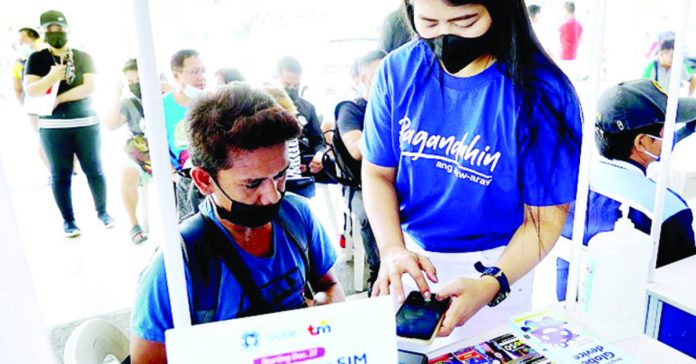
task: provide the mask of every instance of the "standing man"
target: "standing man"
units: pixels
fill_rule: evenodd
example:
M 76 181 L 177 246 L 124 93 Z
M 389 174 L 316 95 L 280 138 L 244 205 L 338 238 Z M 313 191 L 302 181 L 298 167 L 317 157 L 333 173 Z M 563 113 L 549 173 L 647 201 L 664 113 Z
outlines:
M 163 95 L 164 113 L 171 164 L 174 172 L 181 171 L 189 158 L 188 143 L 185 133 L 185 126 L 183 122 L 187 112 L 193 100 L 203 92 L 206 86 L 205 68 L 197 51 L 190 49 L 182 49 L 173 55 L 170 62 L 171 71 L 176 82 L 176 89 Z M 190 214 L 194 210 L 189 198 L 191 183 L 189 179 L 174 175 L 176 191 L 178 214 L 180 219 Z
M 659 83 L 664 90 L 668 90 L 673 61 L 674 51 L 674 39 L 667 39 L 661 42 L 659 51 L 654 61 L 649 64 L 644 71 L 643 78 L 654 80 Z M 689 86 L 688 95 L 692 96 L 696 90 L 696 77 L 691 69 L 684 63 L 682 66 L 683 68 L 681 72 L 681 81 L 688 82 Z
M 302 129 L 299 138 L 300 148 L 303 164 L 308 160 L 309 162 L 304 168 L 305 175 L 315 175 L 323 169 L 322 160 L 322 156 L 326 148 L 321 128 L 321 123 L 317 115 L 314 105 L 300 96 L 300 89 L 302 77 L 302 67 L 298 60 L 292 57 L 286 56 L 281 59 L 277 66 L 277 78 L 298 109 L 297 119 Z
M 564 16 L 566 19 L 559 29 L 560 37 L 560 60 L 559 64 L 567 75 L 573 80 L 577 77 L 575 66 L 577 57 L 577 51 L 581 42 L 582 33 L 583 29 L 582 26 L 575 17 L 575 5 L 573 1 L 569 1 L 564 3 L 563 7 L 565 12 Z
M 31 28 L 25 27 L 18 30 L 18 47 L 19 57 L 13 67 L 13 81 L 15 93 L 17 98 L 20 103 L 23 103 L 24 92 L 23 83 L 23 79 L 26 62 L 31 54 L 41 49 L 41 40 L 38 32 Z
M 342 155 L 336 157 L 340 161 L 346 161 L 347 167 L 352 169 L 351 174 L 359 179 L 362 159 L 362 154 L 359 147 L 363 134 L 365 114 L 369 98 L 370 90 L 374 76 L 381 62 L 386 56 L 385 52 L 378 50 L 369 53 L 359 59 L 358 64 L 359 84 L 360 96 L 354 100 L 341 102 L 337 106 L 335 111 L 337 130 L 345 149 L 337 147 L 335 152 Z M 360 185 L 350 185 L 348 189 L 348 196 L 349 210 L 356 215 L 360 225 L 360 233 L 365 250 L 369 269 L 368 288 L 368 296 L 371 296 L 373 286 L 379 272 L 380 260 L 375 238 L 365 211 L 362 194 L 362 189 Z M 348 155 L 343 155 L 343 150 L 348 151 Z
M 122 70 L 127 82 L 131 96 L 127 98 L 122 98 L 123 85 L 119 82 L 113 105 L 109 112 L 104 118 L 104 124 L 109 130 L 114 130 L 124 125 L 128 126 L 130 137 L 126 144 L 126 150 L 127 156 L 124 160 L 121 189 L 122 199 L 131 223 L 130 238 L 133 243 L 139 244 L 147 240 L 147 235 L 140 225 L 137 217 L 138 193 L 138 187 L 145 184 L 152 176 L 151 164 L 148 144 L 145 135 L 145 123 L 137 63 L 135 59 L 129 59 L 125 64 Z
M 101 164 L 99 119 L 91 104 L 91 97 L 94 92 L 96 80 L 96 71 L 90 55 L 79 50 L 68 47 L 68 24 L 64 15 L 59 11 L 51 10 L 41 14 L 40 23 L 48 48 L 34 53 L 29 58 L 26 65 L 24 85 L 27 95 L 36 96 L 46 94 L 56 83 L 60 83 L 52 115 L 41 116 L 38 123 L 40 138 L 48 159 L 52 176 L 51 183 L 54 197 L 64 220 L 63 227 L 66 236 L 73 237 L 80 235 L 80 230 L 76 224 L 72 205 L 71 182 L 74 166 L 74 155 L 78 158 L 81 166 L 87 178 L 99 220 L 109 229 L 115 222 L 106 210 L 106 184 Z
M 18 32 L 19 57 L 13 67 L 13 81 L 15 94 L 20 104 L 23 104 L 25 93 L 23 84 L 24 78 L 24 73 L 27 61 L 30 55 L 42 48 L 42 43 L 38 32 L 30 27 L 20 28 Z M 38 154 L 44 165 L 48 168 L 48 163 L 46 155 L 40 143 L 38 149 Z M 28 117 L 32 125 L 33 130 L 38 133 L 38 116 L 29 114 Z

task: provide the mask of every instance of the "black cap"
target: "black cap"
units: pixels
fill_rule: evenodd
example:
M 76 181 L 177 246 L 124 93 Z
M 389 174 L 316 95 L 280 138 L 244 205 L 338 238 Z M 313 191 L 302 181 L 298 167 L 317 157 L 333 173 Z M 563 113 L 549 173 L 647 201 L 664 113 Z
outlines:
M 629 81 L 618 84 L 603 93 L 599 101 L 596 127 L 605 133 L 617 133 L 635 129 L 657 123 L 664 123 L 667 104 L 667 94 L 656 81 L 643 79 L 641 80 Z M 696 120 L 696 99 L 686 98 L 680 98 L 678 103 L 677 122 L 687 122 Z
M 55 10 L 50 10 L 43 13 L 40 17 L 40 24 L 43 29 L 51 25 L 55 24 L 59 25 L 63 27 L 68 27 L 67 21 L 63 13 Z

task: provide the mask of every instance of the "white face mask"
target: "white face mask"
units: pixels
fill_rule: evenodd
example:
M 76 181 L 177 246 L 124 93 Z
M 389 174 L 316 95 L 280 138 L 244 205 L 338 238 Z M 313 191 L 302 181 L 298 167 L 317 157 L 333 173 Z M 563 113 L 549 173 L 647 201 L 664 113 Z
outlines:
M 659 158 L 659 155 L 656 155 L 646 150 L 645 150 L 642 152 L 656 160 L 660 159 Z M 661 141 L 664 140 L 660 137 L 654 136 L 649 134 L 645 134 L 649 137 L 655 140 L 656 141 Z
M 23 58 L 28 58 L 34 51 L 30 46 L 26 44 L 21 44 L 18 50 L 20 54 Z
M 187 85 L 183 90 L 183 93 L 189 98 L 195 98 L 203 93 L 204 91 L 199 89 L 192 86 Z

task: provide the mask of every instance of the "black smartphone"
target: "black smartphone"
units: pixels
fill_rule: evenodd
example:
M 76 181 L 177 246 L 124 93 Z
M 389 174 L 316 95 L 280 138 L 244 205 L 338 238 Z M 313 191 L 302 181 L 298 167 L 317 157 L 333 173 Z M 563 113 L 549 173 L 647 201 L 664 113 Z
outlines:
M 427 356 L 423 354 L 404 350 L 398 350 L 398 364 L 427 364 L 428 360 Z
M 432 342 L 438 330 L 444 314 L 450 303 L 450 299 L 440 300 L 435 299 L 435 294 L 431 295 L 432 299 L 426 300 L 419 291 L 411 291 L 396 314 L 397 335 L 401 341 L 411 341 L 426 345 Z

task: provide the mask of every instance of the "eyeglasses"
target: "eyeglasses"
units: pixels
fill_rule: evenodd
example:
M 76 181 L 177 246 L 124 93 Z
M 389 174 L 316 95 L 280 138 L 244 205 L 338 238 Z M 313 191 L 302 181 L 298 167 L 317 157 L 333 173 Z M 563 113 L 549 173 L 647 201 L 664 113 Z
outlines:
M 655 140 L 656 141 L 663 141 L 663 138 L 661 137 L 656 136 L 648 134 L 645 134 L 649 137 Z
M 183 69 L 179 71 L 189 76 L 199 76 L 204 74 L 206 70 L 204 69 L 206 68 L 195 68 L 193 69 L 185 70 Z

